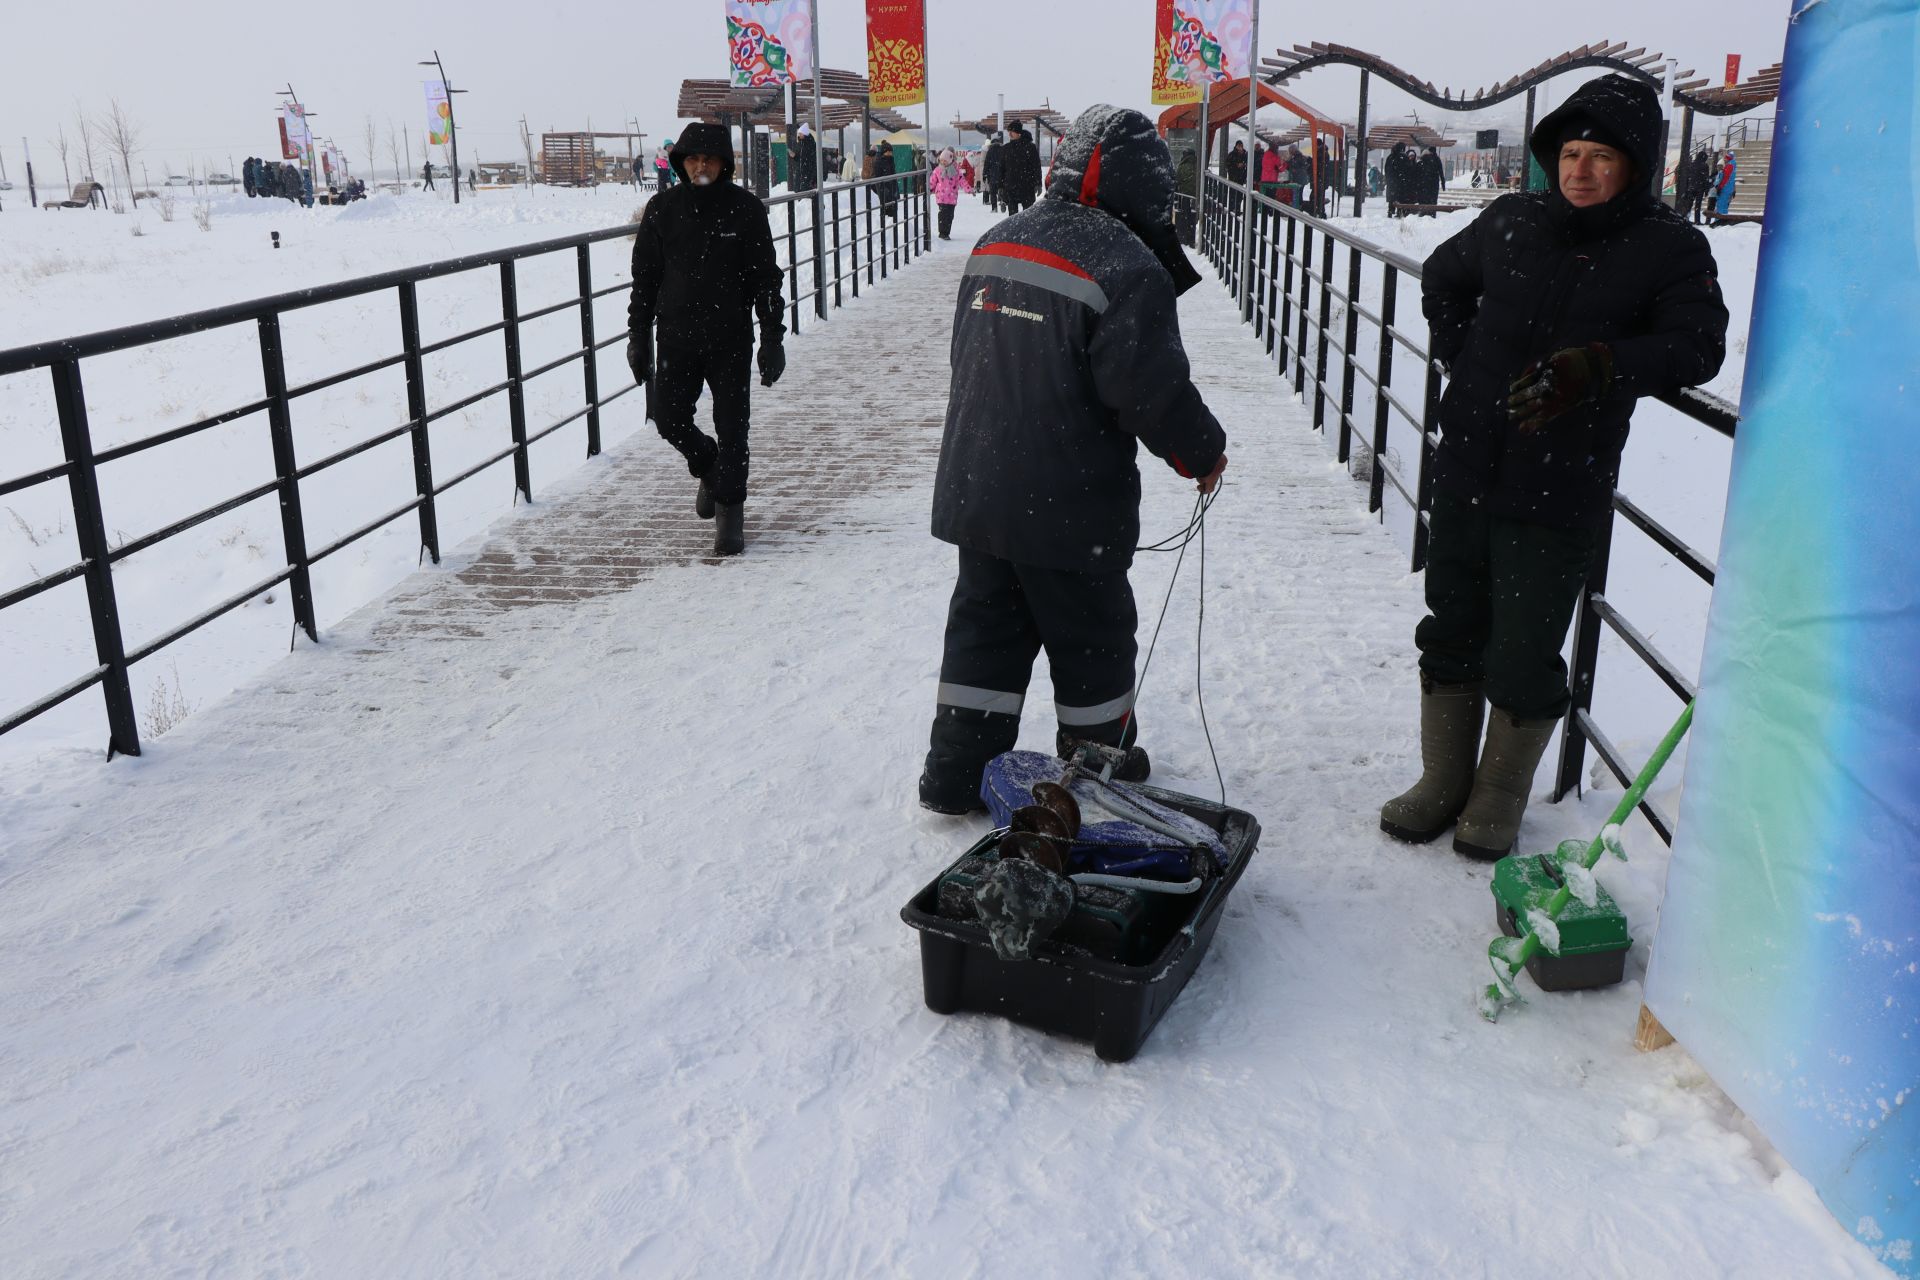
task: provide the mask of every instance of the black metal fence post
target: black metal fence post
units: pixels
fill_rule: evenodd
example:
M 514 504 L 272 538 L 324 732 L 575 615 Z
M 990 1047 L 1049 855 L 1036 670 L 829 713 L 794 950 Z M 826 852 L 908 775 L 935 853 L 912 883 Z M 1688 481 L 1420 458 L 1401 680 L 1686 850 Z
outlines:
M 1334 269 L 1333 256 L 1334 241 L 1330 231 L 1323 233 L 1323 244 L 1318 331 L 1313 412 L 1313 425 L 1316 430 L 1324 431 L 1325 390 L 1329 347 L 1328 331 L 1331 323 L 1332 282 Z
M 828 314 L 828 302 L 825 281 L 825 229 L 821 222 L 826 207 L 817 181 L 810 202 L 812 224 L 811 232 L 815 310 L 817 318 L 825 320 Z
M 1295 256 L 1298 222 L 1296 218 L 1287 216 L 1286 223 L 1284 279 L 1281 294 L 1281 319 L 1278 350 L 1278 370 L 1284 380 L 1286 364 L 1292 345 L 1291 339 L 1294 309 L 1293 288 L 1296 261 Z
M 601 451 L 601 431 L 597 377 L 597 362 L 590 246 L 583 244 L 577 247 L 581 318 L 583 381 L 587 405 L 587 457 L 597 456 Z
M 833 306 L 837 309 L 842 307 L 844 299 L 843 285 L 842 233 L 840 213 L 840 192 L 836 187 L 831 193 L 833 241 Z
M 1391 330 L 1395 322 L 1398 270 L 1390 263 L 1385 265 L 1381 309 L 1381 329 L 1372 442 L 1373 454 L 1369 488 L 1369 511 L 1375 513 L 1383 511 L 1386 457 L 1390 406 L 1388 398 L 1396 352 Z
M 1306 354 L 1313 279 L 1312 273 L 1314 240 L 1311 227 L 1305 227 L 1301 236 L 1303 242 L 1300 276 L 1301 291 L 1297 306 L 1298 328 L 1294 351 L 1294 391 L 1296 395 L 1303 394 L 1306 374 Z
M 269 429 L 278 487 L 278 498 L 287 562 L 291 569 L 289 588 L 295 621 L 314 642 L 318 641 L 300 494 L 297 475 L 298 465 L 292 435 L 289 404 L 278 313 L 260 317 L 258 325 L 264 387 L 268 402 Z
M 1284 313 L 1280 311 L 1281 295 L 1279 280 L 1281 257 L 1281 223 L 1291 221 L 1275 209 L 1273 227 L 1268 246 L 1266 307 L 1268 315 L 1265 354 L 1272 357 L 1285 327 Z
M 789 329 L 795 333 L 800 332 L 800 310 L 798 280 L 796 205 L 790 201 L 785 206 L 787 226 L 787 259 L 788 293 L 790 314 Z
M 1607 586 L 1614 518 L 1610 507 L 1606 525 L 1600 534 L 1594 558 L 1573 624 L 1570 678 L 1571 701 L 1564 722 L 1554 789 L 1551 798 L 1556 802 L 1578 786 L 1583 768 L 1587 739 L 1578 722 L 1580 714 L 1590 712 L 1592 706 L 1600 640 L 1603 624 L 1595 602 L 1604 596 Z
M 78 549 L 86 566 L 85 579 L 97 661 L 105 670 L 101 683 L 109 722 L 108 754 L 140 755 L 140 745 L 114 585 L 80 370 L 77 361 L 66 361 L 50 366 L 65 456 L 70 465 L 69 480 Z
M 401 284 L 398 289 L 409 419 L 416 488 L 420 502 L 418 514 L 422 547 L 436 564 L 441 562 L 429 434 L 416 286 L 411 280 Z
M 501 263 L 501 288 L 511 436 L 515 445 L 514 456 L 515 486 L 520 498 L 531 504 L 531 488 L 524 395 L 515 263 L 509 260 Z
M 1344 335 L 1343 374 L 1337 459 L 1344 464 L 1350 461 L 1352 432 L 1352 414 L 1354 410 L 1359 310 L 1363 257 L 1349 244 L 1347 251 L 1349 261 L 1348 290 Z

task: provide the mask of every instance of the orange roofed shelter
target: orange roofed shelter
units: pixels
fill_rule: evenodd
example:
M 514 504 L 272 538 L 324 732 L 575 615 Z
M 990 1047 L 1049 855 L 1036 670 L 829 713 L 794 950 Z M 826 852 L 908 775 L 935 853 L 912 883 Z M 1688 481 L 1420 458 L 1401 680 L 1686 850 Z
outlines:
M 1204 107 L 1208 135 L 1202 142 L 1199 160 L 1203 164 L 1219 129 L 1244 118 L 1249 114 L 1249 79 L 1242 78 L 1215 84 Z M 1303 120 L 1313 137 L 1331 137 L 1339 148 L 1344 148 L 1345 125 L 1323 115 L 1309 105 L 1270 84 L 1256 80 L 1259 92 L 1258 106 L 1278 106 Z M 1171 129 L 1198 129 L 1202 116 L 1202 104 L 1171 106 L 1159 116 L 1157 129 L 1163 139 Z M 1321 185 L 1317 148 L 1309 148 L 1309 158 L 1313 161 L 1315 189 Z

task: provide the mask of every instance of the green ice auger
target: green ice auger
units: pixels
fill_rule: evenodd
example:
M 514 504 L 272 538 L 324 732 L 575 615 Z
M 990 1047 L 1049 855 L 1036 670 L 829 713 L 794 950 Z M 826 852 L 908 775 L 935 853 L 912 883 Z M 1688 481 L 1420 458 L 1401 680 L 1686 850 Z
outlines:
M 1577 840 L 1561 846 L 1562 866 L 1589 872 L 1609 846 L 1611 833 L 1631 816 L 1691 725 L 1695 704 L 1689 703 L 1617 804 L 1601 833 L 1582 849 Z M 1496 980 L 1483 991 L 1480 1002 L 1482 1016 L 1494 1022 L 1505 1007 L 1519 1002 L 1514 982 L 1522 968 L 1541 950 L 1543 943 L 1537 931 L 1533 911 L 1519 919 L 1520 937 L 1502 936 L 1489 945 L 1488 954 Z M 1539 907 L 1549 921 L 1556 921 L 1574 895 L 1573 876 L 1563 876 L 1559 886 Z

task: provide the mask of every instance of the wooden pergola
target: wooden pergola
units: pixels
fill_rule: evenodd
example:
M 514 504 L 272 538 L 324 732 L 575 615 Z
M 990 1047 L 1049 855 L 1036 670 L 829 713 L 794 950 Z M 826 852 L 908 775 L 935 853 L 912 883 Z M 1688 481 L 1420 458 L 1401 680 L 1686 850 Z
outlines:
M 861 150 L 869 147 L 874 125 L 889 133 L 917 127 L 912 120 L 891 109 L 870 107 L 871 89 L 868 79 L 854 72 L 822 68 L 815 79 L 799 80 L 794 87 L 794 122 L 810 122 L 818 91 L 821 129 L 837 132 L 840 152 L 846 154 L 845 129 L 857 124 L 862 128 Z M 787 124 L 784 89 L 736 89 L 727 79 L 687 79 L 682 82 L 678 103 L 678 116 L 740 129 L 742 153 L 751 165 L 750 136 L 755 129 L 783 130 Z

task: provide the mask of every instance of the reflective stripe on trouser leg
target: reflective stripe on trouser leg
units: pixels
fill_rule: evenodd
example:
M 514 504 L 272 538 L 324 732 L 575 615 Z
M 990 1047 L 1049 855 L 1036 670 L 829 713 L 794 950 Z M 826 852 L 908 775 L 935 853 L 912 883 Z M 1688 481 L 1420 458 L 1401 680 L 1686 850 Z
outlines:
M 1134 737 L 1133 710 L 1135 675 L 1137 611 L 1126 571 L 1087 573 L 1020 566 L 1019 572 L 1026 599 L 1047 651 L 1059 726 L 1070 737 L 1113 746 L 1130 745 Z
M 939 687 L 923 783 L 952 804 L 977 795 L 982 770 L 991 758 L 1015 746 L 1026 686 L 1041 642 L 1013 564 L 962 548 L 946 629 Z

